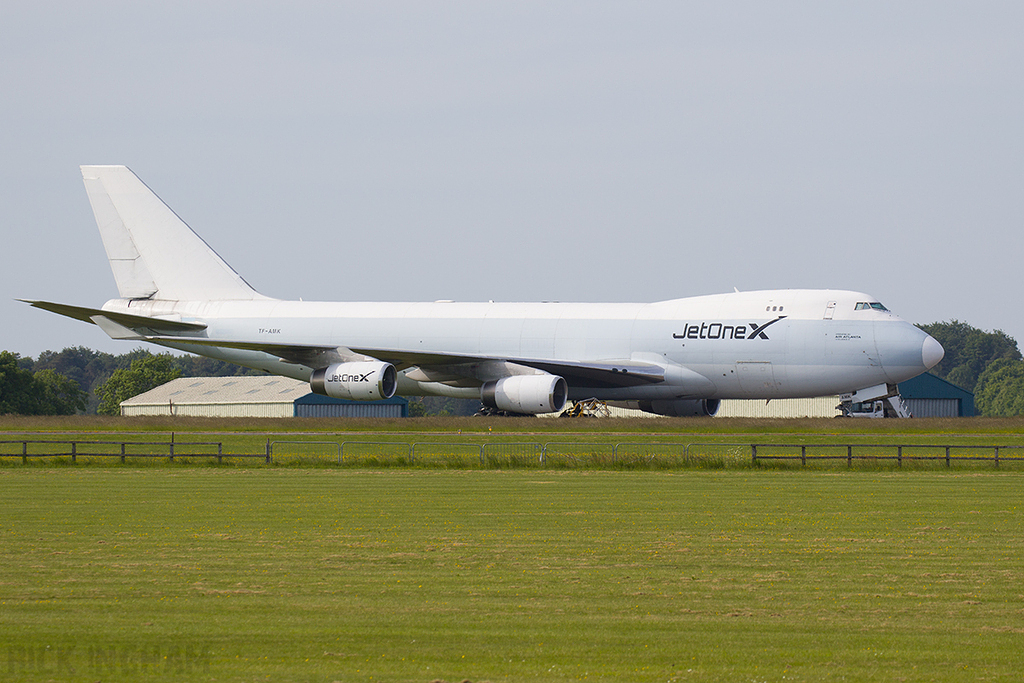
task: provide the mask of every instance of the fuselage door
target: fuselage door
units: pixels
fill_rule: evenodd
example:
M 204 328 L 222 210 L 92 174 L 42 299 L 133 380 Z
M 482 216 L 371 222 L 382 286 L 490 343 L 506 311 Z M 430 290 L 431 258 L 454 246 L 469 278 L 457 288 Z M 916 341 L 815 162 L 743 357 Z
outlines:
M 837 302 L 835 301 L 829 301 L 827 304 L 823 319 L 832 321 Z
M 771 362 L 765 361 L 739 361 L 735 364 L 740 387 L 743 392 L 757 396 L 770 395 L 776 391 L 777 387 Z

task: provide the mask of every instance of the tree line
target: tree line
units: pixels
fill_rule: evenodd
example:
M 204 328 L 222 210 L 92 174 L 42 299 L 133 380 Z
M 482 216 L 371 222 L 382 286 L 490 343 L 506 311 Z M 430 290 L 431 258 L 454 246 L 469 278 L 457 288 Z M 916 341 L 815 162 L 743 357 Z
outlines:
M 263 373 L 229 363 L 199 356 L 175 356 L 168 353 L 154 354 L 142 348 L 119 355 L 100 352 L 82 346 L 66 348 L 59 352 L 45 351 L 35 359 L 7 351 L 0 351 L 0 414 L 45 415 L 69 415 L 78 413 L 118 415 L 120 402 L 181 376 L 212 377 L 244 375 L 258 375 Z
M 36 359 L 0 350 L 0 414 L 49 415 L 69 415 L 79 413 L 118 415 L 120 402 L 180 376 L 213 377 L 263 374 L 234 364 L 203 357 L 152 353 L 142 348 L 117 356 L 82 347 L 69 347 L 59 352 L 45 351 Z M 984 331 L 957 320 L 918 326 L 944 345 L 945 357 L 930 372 L 975 394 L 976 411 L 981 415 L 1000 416 L 1024 415 L 1024 360 L 1015 340 L 1000 330 Z M 413 412 L 420 414 L 466 414 L 475 409 L 474 402 L 427 398 L 414 402 Z
M 930 372 L 974 394 L 976 413 L 988 416 L 1011 416 L 1024 415 L 1024 360 L 1015 340 L 1002 331 L 986 332 L 959 321 L 953 321 L 918 326 L 942 344 L 945 354 L 941 362 Z

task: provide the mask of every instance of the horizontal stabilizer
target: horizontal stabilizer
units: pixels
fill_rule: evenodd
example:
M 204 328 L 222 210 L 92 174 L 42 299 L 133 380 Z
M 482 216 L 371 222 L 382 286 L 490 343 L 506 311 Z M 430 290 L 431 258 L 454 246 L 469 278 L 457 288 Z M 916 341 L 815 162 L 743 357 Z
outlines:
M 97 309 L 43 301 L 20 300 L 35 307 L 88 323 L 97 324 L 107 332 L 107 328 L 97 322 L 95 318 L 102 317 L 136 333 L 133 339 L 139 339 L 149 336 L 164 334 L 178 335 L 183 334 L 194 334 L 207 328 L 206 323 L 188 322 L 113 312 Z

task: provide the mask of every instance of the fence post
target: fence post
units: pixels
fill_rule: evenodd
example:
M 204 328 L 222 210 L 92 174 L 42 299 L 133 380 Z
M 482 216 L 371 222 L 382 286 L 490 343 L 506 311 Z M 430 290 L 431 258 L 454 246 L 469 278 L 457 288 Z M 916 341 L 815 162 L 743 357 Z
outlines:
M 218 464 L 222 464 L 222 442 L 218 442 L 218 455 L 217 453 Z
M 806 447 L 805 445 L 801 445 L 801 456 L 802 466 L 806 466 Z
M 169 448 L 169 459 L 172 463 L 174 460 L 174 434 L 172 431 L 171 438 Z
M 847 454 L 848 468 L 853 466 L 852 465 L 852 454 L 853 446 L 848 444 L 847 449 Z
M 73 463 L 76 462 L 77 445 L 76 442 L 72 441 L 71 444 L 72 448 L 71 449 L 71 458 Z
M 903 447 L 898 445 L 897 450 L 897 455 L 898 467 L 902 467 L 902 453 Z
M 27 441 L 26 441 L 24 442 L 23 443 L 23 447 L 22 460 L 23 464 L 27 464 Z
M 121 463 L 125 463 L 126 447 L 126 445 L 123 441 L 120 445 L 120 457 Z
M 751 444 L 752 460 L 752 464 L 756 465 L 757 461 L 757 447 L 755 444 Z
M 999 453 L 1000 447 L 995 445 L 994 450 L 994 463 L 996 468 L 1000 467 L 999 466 Z
M 265 462 L 269 464 L 271 461 L 271 445 L 269 437 L 266 442 Z
M 945 448 L 945 455 L 946 467 L 949 468 L 950 466 L 950 446 L 947 445 Z

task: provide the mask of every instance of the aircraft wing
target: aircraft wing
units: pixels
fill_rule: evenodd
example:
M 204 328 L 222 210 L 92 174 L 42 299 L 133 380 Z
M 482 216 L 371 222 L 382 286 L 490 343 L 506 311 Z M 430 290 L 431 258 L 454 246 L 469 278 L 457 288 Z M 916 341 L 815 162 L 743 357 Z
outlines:
M 477 368 L 484 364 L 502 362 L 525 366 L 563 377 L 572 387 L 587 388 L 613 388 L 645 385 L 665 381 L 666 368 L 657 364 L 632 361 L 591 362 L 459 354 L 431 353 L 390 349 L 355 348 L 240 341 L 178 336 L 149 336 L 142 339 L 151 342 L 196 345 L 259 351 L 278 357 L 286 361 L 315 368 L 338 362 L 373 359 L 389 362 L 400 370 L 415 367 L 428 371 L 437 370 L 439 374 L 471 378 L 478 377 Z
M 368 360 L 365 356 L 354 353 L 344 347 L 311 345 L 303 345 L 263 342 L 247 342 L 216 340 L 200 337 L 164 336 L 166 337 L 147 337 L 144 341 L 177 345 L 195 345 L 262 352 L 279 358 L 285 362 L 309 367 L 315 369 L 328 366 L 335 363 Z
M 426 369 L 433 368 L 444 368 L 449 371 L 460 366 L 469 369 L 482 363 L 497 361 L 507 362 L 532 368 L 563 377 L 572 387 L 589 388 L 610 388 L 635 386 L 662 382 L 665 378 L 665 368 L 659 365 L 632 361 L 608 362 L 593 362 L 507 357 L 429 353 L 388 349 L 352 348 L 356 352 L 389 362 L 400 368 L 414 366 Z

